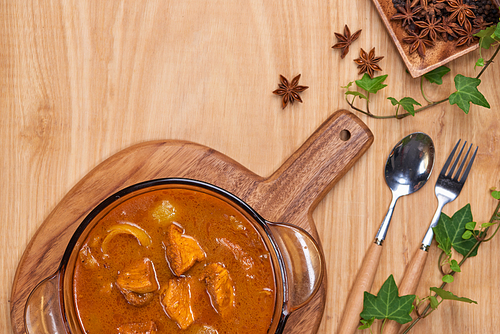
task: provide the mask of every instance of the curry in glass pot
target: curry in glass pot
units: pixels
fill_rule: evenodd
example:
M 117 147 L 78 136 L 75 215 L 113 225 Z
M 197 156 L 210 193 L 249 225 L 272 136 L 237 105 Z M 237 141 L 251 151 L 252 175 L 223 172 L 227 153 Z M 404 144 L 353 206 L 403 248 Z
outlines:
M 234 333 L 267 333 L 272 320 L 276 299 L 276 283 L 269 251 L 255 227 L 232 206 L 213 196 L 192 190 L 172 188 L 148 192 L 132 198 L 114 208 L 93 228 L 80 249 L 73 280 L 73 292 L 78 318 L 85 333 L 153 334 L 158 333 L 207 333 L 211 334 Z

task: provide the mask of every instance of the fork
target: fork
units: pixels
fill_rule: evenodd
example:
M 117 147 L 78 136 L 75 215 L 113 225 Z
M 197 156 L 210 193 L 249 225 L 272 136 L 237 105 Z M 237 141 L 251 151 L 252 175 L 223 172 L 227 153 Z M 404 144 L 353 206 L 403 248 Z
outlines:
M 455 170 L 460 160 L 467 142 L 464 143 L 454 161 L 453 158 L 461 140 L 458 141 L 445 163 L 436 182 L 435 193 L 438 200 L 438 206 L 430 225 L 422 241 L 421 247 L 417 251 L 409 264 L 399 287 L 399 296 L 405 295 L 414 294 L 416 290 L 427 259 L 428 251 L 434 235 L 433 228 L 437 226 L 443 207 L 450 202 L 456 199 L 464 185 L 469 173 L 477 153 L 478 148 L 477 146 L 465 169 L 462 174 L 462 170 L 466 162 L 472 147 L 471 143 L 455 174 Z M 386 323 L 383 334 L 398 334 L 401 324 L 391 320 Z M 449 167 L 453 160 L 451 168 Z

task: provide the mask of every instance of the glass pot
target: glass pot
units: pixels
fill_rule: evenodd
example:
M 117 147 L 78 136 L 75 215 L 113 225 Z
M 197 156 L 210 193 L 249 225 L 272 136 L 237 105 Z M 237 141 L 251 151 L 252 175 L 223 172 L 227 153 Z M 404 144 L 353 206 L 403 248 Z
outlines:
M 35 334 L 45 333 L 50 334 L 61 333 L 84 334 L 77 315 L 73 293 L 73 272 L 80 248 L 95 225 L 114 208 L 124 202 L 144 193 L 164 189 L 188 189 L 213 196 L 227 203 L 248 219 L 261 236 L 271 256 L 276 288 L 274 314 L 268 333 L 282 333 L 288 316 L 294 311 L 308 303 L 318 291 L 323 277 L 324 269 L 324 260 L 322 251 L 317 243 L 305 230 L 291 224 L 269 222 L 264 219 L 247 204 L 232 194 L 216 186 L 204 182 L 188 179 L 168 178 L 148 181 L 130 186 L 108 197 L 89 213 L 76 230 L 68 244 L 56 273 L 39 283 L 29 296 L 25 309 L 25 323 L 28 333 Z

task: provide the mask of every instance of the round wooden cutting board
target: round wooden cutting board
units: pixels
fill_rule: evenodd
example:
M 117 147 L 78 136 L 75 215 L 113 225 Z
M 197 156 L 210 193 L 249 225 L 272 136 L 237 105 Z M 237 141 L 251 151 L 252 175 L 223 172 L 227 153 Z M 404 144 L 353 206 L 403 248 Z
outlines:
M 48 216 L 30 242 L 19 264 L 14 281 L 11 299 L 11 311 L 12 325 L 15 333 L 25 333 L 24 318 L 24 308 L 29 294 L 40 281 L 56 272 L 69 239 L 85 216 L 104 199 L 119 190 L 136 183 L 156 178 L 179 177 L 201 180 L 221 187 L 245 201 L 267 220 L 295 224 L 307 230 L 319 242 L 319 238 L 312 217 L 312 212 L 320 200 L 363 154 L 373 142 L 373 135 L 363 122 L 348 111 L 340 110 L 331 115 L 311 136 L 279 169 L 267 178 L 256 175 L 232 159 L 210 148 L 186 141 L 170 140 L 147 142 L 133 146 L 114 155 L 96 167 L 77 184 L 68 193 Z M 292 314 L 285 329 L 285 333 L 316 333 L 322 318 L 325 302 L 326 290 L 325 277 L 320 291 L 309 304 Z

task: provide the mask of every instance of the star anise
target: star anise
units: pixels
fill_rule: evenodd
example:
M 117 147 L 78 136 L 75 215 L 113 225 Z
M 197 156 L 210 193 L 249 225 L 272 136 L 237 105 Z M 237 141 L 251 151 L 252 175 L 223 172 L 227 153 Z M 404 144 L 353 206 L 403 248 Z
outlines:
M 307 86 L 299 86 L 298 84 L 301 74 L 300 74 L 293 78 L 290 84 L 287 79 L 282 75 L 280 75 L 280 81 L 279 88 L 272 92 L 274 94 L 282 96 L 282 108 L 284 109 L 288 104 L 288 102 L 292 103 L 296 100 L 300 102 L 303 102 L 301 98 L 298 93 L 302 92 L 310 87 Z
M 467 45 L 468 46 L 476 40 L 477 38 L 478 37 L 474 36 L 475 33 L 471 25 L 465 25 L 464 29 L 458 29 L 457 32 L 459 36 L 457 43 L 457 46 Z
M 417 14 L 421 11 L 421 7 L 411 8 L 411 4 L 409 0 L 407 0 L 405 6 L 398 5 L 396 8 L 399 12 L 397 14 L 391 17 L 391 20 L 400 20 L 404 21 L 402 23 L 403 27 L 407 26 L 415 22 L 413 21 L 417 18 Z
M 342 35 L 338 33 L 334 33 L 337 38 L 338 42 L 338 43 L 332 46 L 332 48 L 337 49 L 342 49 L 341 56 L 342 59 L 346 56 L 349 51 L 349 48 L 353 41 L 355 41 L 360 35 L 362 30 L 359 30 L 355 32 L 355 33 L 351 35 L 350 30 L 346 24 L 344 27 L 344 34 Z
M 426 36 L 428 35 L 431 40 L 435 41 L 437 37 L 437 28 L 441 20 L 441 18 L 437 19 L 434 17 L 427 19 L 427 22 L 422 21 L 418 21 L 414 23 L 423 30 L 419 31 L 421 35 Z
M 437 15 L 441 16 L 442 14 L 442 10 L 445 9 L 446 5 L 444 4 L 445 3 L 432 1 L 431 3 L 428 3 L 427 7 L 423 8 L 424 13 L 427 19 L 434 17 Z
M 383 56 L 379 57 L 375 57 L 375 47 L 367 54 L 361 47 L 360 52 L 360 58 L 353 60 L 358 64 L 358 68 L 360 69 L 358 74 L 362 74 L 366 72 L 372 79 L 375 71 L 383 71 L 377 63 L 384 58 Z
M 448 39 L 447 38 L 447 34 L 457 39 L 456 30 L 461 28 L 454 22 L 447 16 L 443 16 L 441 23 L 436 27 L 436 30 L 441 33 L 444 40 Z
M 476 6 L 463 3 L 463 0 L 448 0 L 448 5 L 450 5 L 446 7 L 446 11 L 450 12 L 450 20 L 453 20 L 456 16 L 458 22 L 461 26 L 468 25 L 470 26 L 471 24 L 467 18 L 468 17 L 473 19 L 476 17 L 474 13 L 471 9 L 477 8 Z
M 403 42 L 408 43 L 406 44 L 411 44 L 410 46 L 409 53 L 411 54 L 417 51 L 420 56 L 423 57 L 425 56 L 426 48 L 426 46 L 432 47 L 435 44 L 433 42 L 427 39 L 421 34 L 417 35 L 416 33 L 410 32 L 410 36 L 403 38 Z
M 478 17 L 476 17 L 473 21 L 473 29 L 474 33 L 478 33 L 480 31 L 485 29 L 491 25 L 491 23 L 485 21 L 482 15 Z
M 417 4 L 421 4 L 419 5 L 422 6 L 426 7 L 428 2 L 428 0 L 412 0 L 411 5 L 412 8 L 416 6 Z

